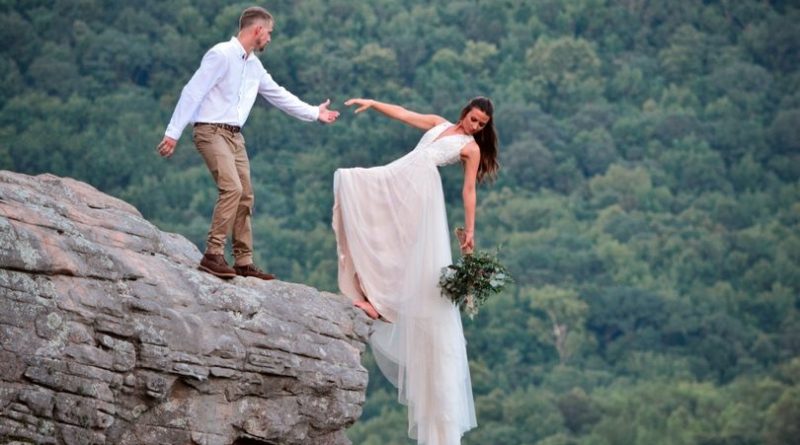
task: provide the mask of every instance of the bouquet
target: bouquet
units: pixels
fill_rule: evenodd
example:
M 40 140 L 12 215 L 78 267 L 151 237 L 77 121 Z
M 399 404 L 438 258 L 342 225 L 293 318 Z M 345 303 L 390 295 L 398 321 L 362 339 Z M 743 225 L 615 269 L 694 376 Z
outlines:
M 511 278 L 504 266 L 498 260 L 496 255 L 483 251 L 475 252 L 462 252 L 462 256 L 456 263 L 443 268 L 440 276 L 439 285 L 444 296 L 454 302 L 472 318 L 478 311 L 478 307 L 484 303 L 491 295 L 502 291 L 506 283 L 511 282 Z M 462 228 L 456 228 L 456 234 L 460 243 L 463 244 L 464 233 Z

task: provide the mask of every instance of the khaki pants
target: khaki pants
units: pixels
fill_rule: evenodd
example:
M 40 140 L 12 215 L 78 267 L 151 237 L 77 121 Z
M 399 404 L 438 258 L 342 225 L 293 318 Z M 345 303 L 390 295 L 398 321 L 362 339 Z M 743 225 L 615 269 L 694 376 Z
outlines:
M 237 133 L 212 125 L 200 125 L 194 127 L 193 135 L 196 148 L 202 156 L 217 186 L 219 194 L 213 213 L 211 226 L 208 234 L 206 252 L 210 254 L 223 254 L 227 234 L 232 231 L 233 253 L 236 265 L 242 266 L 253 263 L 253 248 L 251 224 L 251 216 L 254 200 L 250 177 L 250 168 L 244 139 L 241 133 Z

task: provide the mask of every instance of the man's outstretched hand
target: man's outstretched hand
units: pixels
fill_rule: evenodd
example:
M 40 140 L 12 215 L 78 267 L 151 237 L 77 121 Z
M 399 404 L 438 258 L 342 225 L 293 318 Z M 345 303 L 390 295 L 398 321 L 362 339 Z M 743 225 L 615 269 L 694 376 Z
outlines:
M 165 136 L 156 148 L 159 154 L 163 157 L 170 157 L 174 152 L 176 145 L 177 141 L 167 136 Z
M 339 112 L 335 110 L 329 110 L 328 107 L 330 104 L 330 99 L 327 99 L 325 102 L 319 105 L 319 115 L 318 120 L 323 123 L 329 124 L 335 122 L 339 115 Z

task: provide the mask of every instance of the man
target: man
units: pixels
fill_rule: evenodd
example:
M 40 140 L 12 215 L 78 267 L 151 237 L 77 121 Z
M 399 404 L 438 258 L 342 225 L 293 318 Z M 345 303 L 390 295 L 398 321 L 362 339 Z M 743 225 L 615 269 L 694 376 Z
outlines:
M 219 194 L 214 210 L 205 253 L 198 268 L 219 277 L 252 276 L 267 280 L 276 278 L 253 265 L 253 250 L 251 220 L 254 197 L 251 185 L 249 161 L 245 148 L 245 142 L 240 131 L 248 116 L 258 94 L 282 111 L 300 120 L 333 123 L 340 113 L 328 109 L 329 100 L 315 107 L 305 103 L 276 83 L 264 68 L 254 51 L 261 52 L 270 43 L 273 21 L 271 14 L 261 7 L 251 7 L 244 10 L 240 18 L 238 35 L 211 48 L 202 59 L 201 65 L 183 89 L 158 151 L 164 157 L 171 156 L 185 126 L 190 122 L 194 123 L 193 133 L 195 146 L 202 156 L 216 183 Z M 234 267 L 228 265 L 223 254 L 228 231 L 232 231 Z

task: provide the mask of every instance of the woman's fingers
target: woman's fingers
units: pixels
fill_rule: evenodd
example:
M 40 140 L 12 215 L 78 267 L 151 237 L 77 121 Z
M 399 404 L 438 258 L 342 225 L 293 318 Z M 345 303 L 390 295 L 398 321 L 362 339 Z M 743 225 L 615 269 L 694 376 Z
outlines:
M 357 98 L 351 98 L 344 102 L 346 106 L 357 105 L 358 107 L 354 112 L 357 114 L 366 110 L 370 107 L 369 101 L 363 99 Z

